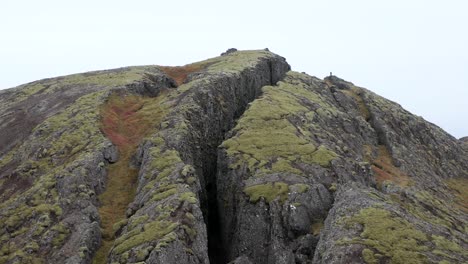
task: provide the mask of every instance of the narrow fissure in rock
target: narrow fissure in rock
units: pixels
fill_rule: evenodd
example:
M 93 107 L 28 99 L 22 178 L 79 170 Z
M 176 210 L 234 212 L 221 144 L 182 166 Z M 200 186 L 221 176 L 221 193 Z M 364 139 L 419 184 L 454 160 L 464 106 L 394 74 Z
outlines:
M 237 119 L 245 112 L 246 108 L 245 106 L 241 105 L 235 115 L 232 123 L 228 126 L 227 130 L 220 131 L 223 136 L 211 144 L 208 144 L 207 154 L 204 155 L 203 166 L 203 174 L 205 185 L 205 199 L 200 200 L 207 230 L 208 240 L 208 256 L 211 264 L 224 264 L 228 262 L 227 254 L 229 245 L 224 245 L 222 237 L 222 228 L 218 204 L 217 171 L 218 151 L 217 146 L 220 145 L 224 139 L 224 135 L 228 131 L 235 125 Z M 249 98 L 249 102 L 253 101 L 261 95 L 259 94 L 253 98 Z M 208 147 L 210 146 L 215 146 L 217 147 Z
M 361 114 L 374 130 L 376 132 L 377 140 L 377 157 L 373 158 L 370 154 L 366 158 L 372 163 L 371 168 L 375 175 L 375 180 L 379 188 L 384 181 L 388 180 L 393 182 L 400 186 L 407 186 L 409 183 L 409 176 L 396 167 L 391 153 L 389 144 L 383 128 L 376 123 L 377 121 L 369 108 L 366 104 L 363 98 L 362 91 L 353 87 L 351 90 L 344 90 L 355 99 Z
M 243 95 L 244 99 L 237 107 L 231 122 L 216 132 L 217 136 L 208 140 L 210 142 L 204 142 L 202 148 L 204 153 L 202 162 L 203 166 L 202 172 L 205 185 L 204 190 L 205 194 L 202 194 L 201 205 L 207 230 L 208 240 L 208 256 L 211 264 L 224 264 L 228 262 L 227 254 L 229 246 L 223 243 L 220 213 L 218 205 L 217 171 L 218 151 L 217 147 L 224 141 L 226 131 L 230 131 L 237 121 L 247 109 L 247 104 L 258 98 L 261 94 L 261 87 L 248 87 L 249 91 Z M 270 62 L 268 66 L 269 73 L 268 82 L 264 85 L 274 85 L 280 79 L 274 74 L 273 67 Z
M 210 261 L 210 263 L 215 264 L 227 263 L 226 255 L 226 251 L 221 237 L 221 226 L 220 222 L 218 206 L 217 197 L 217 188 L 215 176 L 216 170 L 216 166 L 214 166 L 213 174 L 208 176 L 213 180 L 207 184 L 206 188 L 207 196 L 207 200 L 206 204 L 207 208 L 207 220 L 206 222 L 208 238 L 208 254 Z

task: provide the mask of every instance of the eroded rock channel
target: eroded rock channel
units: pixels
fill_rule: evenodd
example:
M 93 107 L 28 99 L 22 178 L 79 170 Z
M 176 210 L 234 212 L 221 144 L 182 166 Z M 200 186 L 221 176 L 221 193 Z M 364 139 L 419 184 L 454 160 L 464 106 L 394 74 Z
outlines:
M 466 262 L 466 199 L 468 162 L 465 144 L 424 120 L 409 113 L 396 104 L 353 84 L 332 76 L 321 80 L 303 73 L 292 72 L 285 59 L 268 51 L 229 51 L 218 57 L 180 67 L 144 66 L 81 74 L 40 81 L 0 93 L 0 120 L 12 123 L 11 109 L 37 99 L 63 93 L 71 95 L 65 104 L 43 103 L 44 108 L 55 104 L 53 111 L 38 109 L 40 116 L 31 116 L 40 124 L 33 128 L 27 125 L 18 140 L 26 140 L 21 145 L 14 141 L 0 149 L 0 196 L 0 218 L 4 224 L 0 230 L 0 263 L 237 263 L 407 263 L 461 263 Z M 10 138 L 16 127 L 7 130 Z
M 172 262 L 179 258 L 189 263 L 226 263 L 227 259 L 221 237 L 217 197 L 216 173 L 217 147 L 223 140 L 226 132 L 234 126 L 234 120 L 240 116 L 249 103 L 259 96 L 263 86 L 273 84 L 280 80 L 290 68 L 282 57 L 266 53 L 234 54 L 229 57 L 182 68 L 162 68 L 166 73 L 175 80 L 179 87 L 170 92 L 162 101 L 172 106 L 163 111 L 166 116 L 162 119 L 154 118 L 150 120 L 155 124 L 159 124 L 158 129 L 153 128 L 152 134 L 139 145 L 134 163 L 139 167 L 135 199 L 130 205 L 126 213 L 128 217 L 120 217 L 119 221 L 109 221 L 103 235 L 104 245 L 108 244 L 107 248 L 102 247 L 98 254 L 109 254 L 109 262 L 115 261 L 122 262 L 145 260 L 150 263 L 163 262 Z M 115 102 L 112 97 L 103 109 L 103 130 L 122 153 L 134 152 L 135 144 L 127 146 L 127 142 L 139 142 L 141 137 L 129 141 L 128 136 L 135 137 L 133 120 L 141 118 L 139 113 L 150 113 L 139 106 L 139 99 L 120 95 Z M 112 198 L 112 183 L 110 179 L 106 192 L 100 196 L 103 206 L 100 210 L 103 224 L 107 213 L 104 198 L 108 197 L 109 201 L 115 202 Z M 220 74 L 216 70 L 221 64 L 232 72 Z M 112 177 L 113 167 L 120 168 L 119 162 L 109 166 L 109 178 Z M 130 156 L 121 155 L 120 160 L 125 164 L 129 164 Z M 111 238 L 114 233 L 118 235 L 117 239 L 106 241 L 106 237 Z M 119 186 L 129 186 L 122 181 L 117 180 Z M 232 60 L 231 64 L 224 65 L 224 60 Z M 138 235 L 135 230 L 146 230 Z M 110 125 L 105 124 L 110 119 Z
M 134 200 L 136 188 L 138 171 L 136 164 L 132 164 L 132 158 L 135 154 L 138 146 L 144 137 L 148 135 L 163 119 L 167 110 L 162 104 L 166 97 L 167 91 L 163 91 L 156 97 L 144 97 L 140 95 L 127 94 L 120 92 L 116 92 L 110 96 L 106 103 L 101 107 L 102 131 L 117 149 L 117 153 L 113 153 L 110 162 L 113 162 L 108 167 L 107 178 L 107 182 L 105 190 L 99 197 L 100 204 L 99 213 L 101 220 L 102 239 L 100 248 L 97 252 L 92 263 L 106 263 L 107 255 L 111 248 L 115 239 L 115 233 L 119 231 L 120 226 L 126 222 L 126 212 L 128 205 Z

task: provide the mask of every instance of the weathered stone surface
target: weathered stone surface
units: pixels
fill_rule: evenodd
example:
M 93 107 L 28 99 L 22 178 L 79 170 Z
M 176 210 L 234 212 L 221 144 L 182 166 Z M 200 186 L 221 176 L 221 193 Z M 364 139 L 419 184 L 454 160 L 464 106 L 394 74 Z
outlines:
M 466 225 L 467 219 L 462 199 L 458 198 L 460 190 L 454 190 L 452 179 L 465 186 L 468 174 L 466 156 L 456 140 L 439 128 L 405 111 L 398 105 L 334 76 L 321 80 L 290 72 L 287 77 L 276 86 L 263 88 L 263 95 L 253 102 L 221 147 L 218 159 L 218 199 L 222 226 L 223 242 L 227 246 L 228 260 L 233 260 L 240 256 L 247 256 L 257 263 L 358 263 L 378 261 L 391 261 L 399 264 L 404 258 L 411 258 L 416 262 L 451 260 L 462 261 L 467 258 L 463 251 L 466 239 L 461 226 Z M 410 239 L 427 246 L 412 248 L 404 243 L 405 237 L 391 236 L 391 230 L 373 230 L 372 216 L 381 218 L 383 228 L 394 228 L 415 236 Z M 336 154 L 327 154 L 325 159 L 314 159 L 314 153 L 319 151 L 318 145 Z M 386 246 L 380 247 L 373 244 L 380 240 Z M 440 245 L 453 242 L 451 249 Z M 390 232 L 387 238 L 378 232 Z M 370 230 L 362 236 L 363 227 Z M 352 226 L 355 221 L 360 227 Z M 291 187 L 301 184 L 301 188 Z M 452 256 L 448 260 L 444 254 Z
M 206 228 L 205 223 L 214 227 L 217 213 L 212 211 L 216 206 L 216 197 L 210 188 L 216 188 L 215 178 L 217 147 L 221 142 L 225 132 L 231 128 L 235 118 L 241 114 L 249 102 L 259 95 L 261 86 L 272 84 L 280 80 L 289 67 L 283 58 L 267 52 L 244 53 L 240 52 L 222 56 L 229 58 L 230 64 L 222 68 L 217 68 L 215 63 L 205 71 L 178 88 L 186 91 L 173 99 L 177 101 L 158 133 L 140 147 L 138 152 L 141 159 L 141 166 L 136 197 L 132 207 L 138 208 L 129 219 L 129 223 L 145 214 L 151 219 L 160 218 L 170 221 L 178 220 L 171 239 L 165 243 L 169 246 L 156 246 L 150 255 L 149 263 L 187 261 L 183 263 L 208 263 L 208 236 L 216 237 L 210 233 L 219 232 L 213 227 Z M 151 199 L 151 194 L 167 192 L 167 188 L 177 190 L 160 199 Z M 110 259 L 122 261 L 122 253 L 112 250 Z M 210 257 L 218 262 L 222 252 L 216 253 Z M 170 160 L 169 164 L 158 164 L 158 159 Z M 123 237 L 129 230 L 124 228 L 122 233 Z M 163 214 L 168 212 L 169 216 Z
M 468 164 L 467 137 L 457 140 L 436 126 L 404 110 L 397 104 L 335 76 L 320 79 L 291 71 L 285 59 L 268 51 L 239 51 L 231 49 L 219 57 L 180 67 L 144 66 L 81 74 L 44 80 L 0 92 L 0 263 L 134 263 L 463 263 L 467 261 L 467 195 Z M 123 210 L 120 221 L 113 223 L 114 242 L 103 233 L 102 193 L 109 190 L 108 172 L 122 161 L 127 156 L 126 169 L 135 171 L 134 188 L 125 192 L 133 201 Z M 121 113 L 121 105 L 108 106 L 122 118 L 143 110 L 140 119 L 127 121 L 152 123 L 143 141 L 134 142 L 132 153 L 119 152 L 128 139 L 106 132 L 101 110 L 115 95 L 125 99 L 131 95 L 146 99 Z M 107 258 L 96 258 L 96 251 L 106 241 L 111 241 Z
M 468 149 L 468 137 L 462 137 L 464 138 L 460 138 L 459 140 L 461 143 L 462 147 L 464 147 L 467 151 Z
M 106 177 L 106 164 L 118 160 L 118 154 L 115 148 L 100 132 L 99 108 L 110 93 L 128 90 L 128 93 L 142 93 L 146 95 L 154 95 L 168 82 L 160 81 L 168 78 L 156 67 L 135 67 L 73 75 L 39 81 L 1 92 L 0 97 L 1 134 L 0 155 L 0 187 L 1 193 L 0 216 L 2 222 L 7 224 L 0 229 L 2 252 L 0 263 L 16 263 L 43 262 L 47 259 L 50 263 L 90 263 L 95 251 L 100 246 L 101 236 L 99 225 L 100 218 L 97 210 L 98 202 L 97 196 L 105 189 Z M 23 109 L 28 115 L 21 115 L 16 109 Z M 159 83 L 152 83 L 152 79 Z

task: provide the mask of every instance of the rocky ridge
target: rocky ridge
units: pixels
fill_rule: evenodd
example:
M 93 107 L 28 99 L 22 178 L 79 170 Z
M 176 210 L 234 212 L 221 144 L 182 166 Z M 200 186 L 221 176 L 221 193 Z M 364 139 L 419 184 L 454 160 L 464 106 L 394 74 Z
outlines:
M 334 263 L 462 263 L 467 261 L 467 197 L 468 159 L 465 139 L 457 140 L 436 126 L 408 112 L 397 104 L 335 76 L 320 79 L 292 71 L 284 58 L 267 51 L 239 51 L 231 49 L 219 57 L 181 67 L 143 66 L 80 74 L 38 81 L 0 92 L 0 202 L 0 263 Z

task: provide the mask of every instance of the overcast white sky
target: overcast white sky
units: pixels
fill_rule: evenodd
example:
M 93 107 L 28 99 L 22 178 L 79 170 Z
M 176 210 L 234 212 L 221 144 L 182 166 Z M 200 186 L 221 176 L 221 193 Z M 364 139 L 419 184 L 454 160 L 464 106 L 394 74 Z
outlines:
M 407 0 L 379 1 L 373 0 L 271 1 L 156 1 L 82 0 L 78 1 L 40 0 L 2 0 L 0 11 L 0 90 L 39 79 L 86 71 L 134 65 L 158 64 L 163 65 L 181 65 L 219 55 L 228 48 L 249 49 L 261 49 L 267 47 L 272 51 L 285 57 L 294 69 L 322 78 L 332 72 L 336 75 L 399 103 L 408 110 L 440 126 L 457 138 L 468 135 L 468 0 Z

